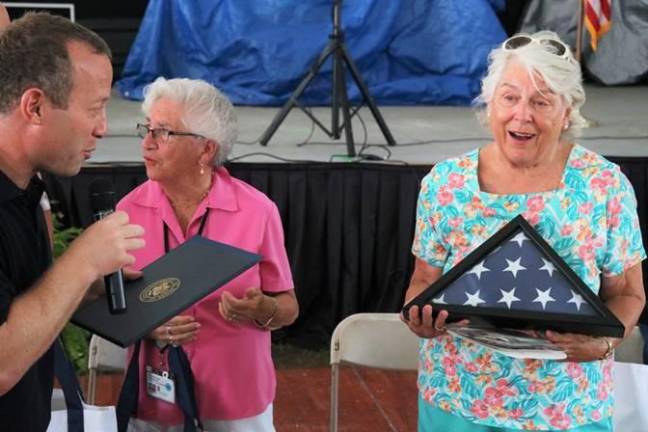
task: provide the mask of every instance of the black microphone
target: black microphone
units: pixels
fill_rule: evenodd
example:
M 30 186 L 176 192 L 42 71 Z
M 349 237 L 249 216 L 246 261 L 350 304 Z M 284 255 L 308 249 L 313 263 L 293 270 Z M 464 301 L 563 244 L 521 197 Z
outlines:
M 97 221 L 102 219 L 110 214 L 114 212 L 114 199 L 115 193 L 111 182 L 105 179 L 97 179 L 92 182 L 90 186 L 89 193 L 90 203 L 94 220 Z M 122 270 L 120 269 L 116 272 L 105 276 L 104 281 L 109 310 L 111 314 L 120 314 L 125 312 L 127 308 L 126 303 Z

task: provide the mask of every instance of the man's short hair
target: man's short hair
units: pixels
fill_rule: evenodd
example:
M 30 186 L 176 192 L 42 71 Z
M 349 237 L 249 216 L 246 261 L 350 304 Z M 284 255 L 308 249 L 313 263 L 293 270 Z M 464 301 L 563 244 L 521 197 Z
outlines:
M 41 89 L 56 108 L 66 109 L 73 84 L 72 79 L 72 67 L 68 52 L 68 43 L 74 41 L 85 44 L 97 54 L 104 55 L 111 59 L 111 52 L 105 41 L 92 31 L 65 18 L 41 12 L 42 13 L 28 13 L 13 22 L 0 33 L 0 113 L 7 113 L 16 106 L 25 90 L 34 87 Z

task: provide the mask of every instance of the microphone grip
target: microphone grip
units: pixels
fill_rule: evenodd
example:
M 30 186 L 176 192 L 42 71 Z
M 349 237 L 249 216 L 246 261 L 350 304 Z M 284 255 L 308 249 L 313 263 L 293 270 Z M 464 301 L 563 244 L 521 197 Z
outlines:
M 104 279 L 106 294 L 109 310 L 111 314 L 121 314 L 125 312 L 127 308 L 124 288 L 123 273 L 121 269 L 111 274 L 105 276 Z
M 112 184 L 108 181 L 99 179 L 94 181 L 90 186 L 89 194 L 90 202 L 93 213 L 94 220 L 99 221 L 113 213 L 114 209 L 114 197 L 115 193 Z M 123 273 L 120 269 L 111 274 L 105 275 L 104 280 L 106 295 L 110 314 L 121 314 L 125 312 L 127 308 L 124 288 Z

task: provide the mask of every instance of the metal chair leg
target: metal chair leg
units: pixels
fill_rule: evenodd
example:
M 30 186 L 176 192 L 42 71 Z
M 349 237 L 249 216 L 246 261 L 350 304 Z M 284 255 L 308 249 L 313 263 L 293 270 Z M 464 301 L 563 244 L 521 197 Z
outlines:
M 331 367 L 332 376 L 331 383 L 330 408 L 330 432 L 337 432 L 338 428 L 338 394 L 339 372 L 339 364 L 332 364 Z

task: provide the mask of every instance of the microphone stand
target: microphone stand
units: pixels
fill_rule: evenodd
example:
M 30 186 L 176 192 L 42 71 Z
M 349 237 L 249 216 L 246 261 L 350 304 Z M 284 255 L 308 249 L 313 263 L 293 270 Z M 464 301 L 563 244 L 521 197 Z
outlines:
M 333 0 L 332 13 L 333 27 L 332 32 L 329 36 L 329 42 L 288 100 L 277 114 L 268 128 L 260 139 L 261 145 L 266 146 L 274 134 L 294 106 L 302 110 L 315 124 L 331 138 L 336 140 L 340 139 L 342 130 L 344 130 L 347 148 L 347 156 L 352 157 L 356 156 L 351 120 L 365 102 L 370 110 L 389 146 L 394 146 L 396 143 L 375 102 L 369 91 L 367 86 L 351 57 L 344 43 L 344 35 L 341 29 L 341 8 L 342 0 Z M 299 103 L 298 99 L 316 76 L 323 64 L 327 61 L 329 57 L 332 57 L 333 66 L 332 70 L 331 129 L 326 128 L 311 112 L 307 110 Z M 345 66 L 349 71 L 362 96 L 362 100 L 359 106 L 354 108 L 350 104 L 347 92 Z M 344 121 L 340 124 L 340 110 Z

